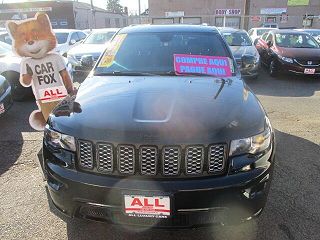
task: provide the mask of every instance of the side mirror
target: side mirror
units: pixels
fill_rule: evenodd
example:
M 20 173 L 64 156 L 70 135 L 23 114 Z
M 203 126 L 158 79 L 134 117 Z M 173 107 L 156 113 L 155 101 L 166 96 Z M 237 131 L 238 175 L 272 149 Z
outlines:
M 72 39 L 71 39 L 69 43 L 69 45 L 74 45 L 76 42 L 76 40 Z
M 272 41 L 268 40 L 267 42 L 267 46 L 270 48 L 273 44 L 272 45 Z
M 260 38 L 258 36 L 254 41 L 254 45 L 258 45 L 257 44 Z
M 251 55 L 243 55 L 241 58 L 242 64 L 242 68 L 247 68 L 254 65 L 255 63 L 255 56 Z
M 80 62 L 82 66 L 88 69 L 92 69 L 94 66 L 94 59 L 92 55 L 83 55 L 81 58 Z

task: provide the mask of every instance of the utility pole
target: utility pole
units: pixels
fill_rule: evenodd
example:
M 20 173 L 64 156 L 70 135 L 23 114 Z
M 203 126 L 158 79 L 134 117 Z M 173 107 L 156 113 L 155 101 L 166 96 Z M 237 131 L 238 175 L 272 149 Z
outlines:
M 95 29 L 96 27 L 96 22 L 95 15 L 95 11 L 93 3 L 93 0 L 90 0 L 91 6 L 91 12 L 92 16 L 91 21 L 92 19 L 92 24 L 90 26 L 90 30 L 92 30 L 92 26 L 94 26 Z
M 139 20 L 139 24 L 141 24 L 141 4 L 140 0 L 138 0 L 138 12 Z
M 244 29 L 248 30 L 249 26 L 250 16 L 250 12 L 251 0 L 245 0 L 244 13 Z

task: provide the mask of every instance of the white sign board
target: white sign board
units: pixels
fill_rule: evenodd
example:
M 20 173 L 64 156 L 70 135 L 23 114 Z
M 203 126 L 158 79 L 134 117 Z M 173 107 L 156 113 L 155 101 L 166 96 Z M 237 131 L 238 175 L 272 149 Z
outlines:
M 170 18 L 180 17 L 184 17 L 184 11 L 177 11 L 175 12 L 165 12 L 165 17 Z
M 267 15 L 279 15 L 283 14 L 287 12 L 287 8 L 261 8 L 260 13 L 260 14 Z
M 216 9 L 215 14 L 216 15 L 241 15 L 241 9 Z
M 28 8 L 12 9 L 0 9 L 0 13 L 17 13 L 34 12 L 47 12 L 52 11 L 52 7 L 43 7 L 39 8 Z

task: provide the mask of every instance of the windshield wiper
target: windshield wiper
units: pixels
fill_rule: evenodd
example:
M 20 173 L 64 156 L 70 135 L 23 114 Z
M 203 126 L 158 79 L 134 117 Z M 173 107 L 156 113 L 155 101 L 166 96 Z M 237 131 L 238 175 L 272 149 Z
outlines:
M 175 71 L 167 71 L 169 72 L 165 72 L 161 74 L 160 72 L 159 75 L 177 76 L 203 76 L 217 78 L 221 78 L 221 77 L 214 75 L 203 73 L 183 73 Z
M 94 76 L 155 76 L 157 75 L 152 73 L 146 72 L 130 71 L 112 71 L 114 72 L 109 72 L 95 73 Z

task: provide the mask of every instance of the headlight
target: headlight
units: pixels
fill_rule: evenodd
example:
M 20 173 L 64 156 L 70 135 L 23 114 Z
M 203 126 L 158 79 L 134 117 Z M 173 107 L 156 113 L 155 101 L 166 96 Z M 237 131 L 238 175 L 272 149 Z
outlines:
M 267 127 L 264 132 L 261 133 L 252 137 L 235 140 L 231 141 L 230 150 L 230 156 L 232 156 L 244 154 L 254 154 L 265 151 L 265 150 L 269 148 L 271 141 L 271 125 L 269 119 L 266 118 L 266 123 Z
M 72 151 L 76 151 L 76 146 L 74 137 L 68 135 L 62 134 L 58 132 L 53 130 L 47 125 L 45 128 L 44 134 L 46 143 L 53 147 L 54 148 L 61 148 Z
M 293 59 L 292 58 L 284 57 L 279 55 L 279 58 L 284 61 L 289 63 L 293 63 Z
M 70 54 L 67 54 L 67 59 L 69 63 L 74 64 L 78 64 L 78 62 L 75 56 Z
M 255 56 L 255 64 L 258 64 L 260 60 L 260 56 L 261 55 L 257 54 Z

